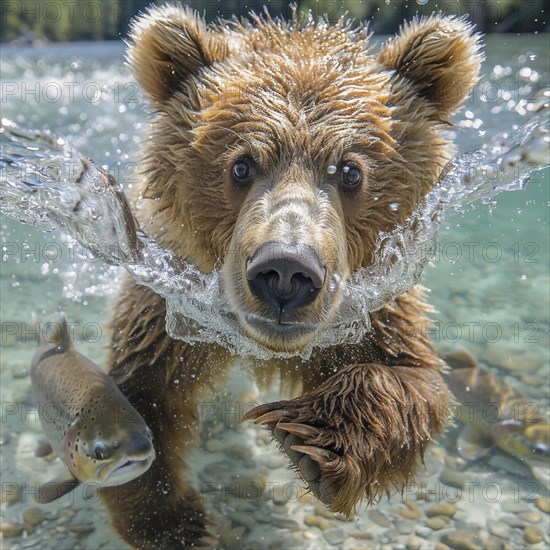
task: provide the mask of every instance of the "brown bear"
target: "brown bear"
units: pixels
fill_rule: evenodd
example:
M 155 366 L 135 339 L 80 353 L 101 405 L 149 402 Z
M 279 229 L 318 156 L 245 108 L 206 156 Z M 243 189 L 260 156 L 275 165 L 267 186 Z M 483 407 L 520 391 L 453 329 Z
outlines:
M 414 329 L 425 322 L 426 306 L 418 289 L 410 290 L 371 315 L 372 327 L 360 343 L 319 348 L 305 361 L 298 354 L 337 313 L 346 283 L 357 269 L 372 265 L 378 233 L 402 225 L 431 189 L 452 151 L 444 132 L 477 78 L 481 59 L 479 39 L 465 20 L 440 16 L 415 19 L 373 53 L 366 28 L 341 19 L 335 26 L 303 14 L 286 21 L 264 15 L 206 25 L 199 15 L 184 6 L 154 7 L 134 23 L 129 50 L 129 62 L 155 112 L 142 159 L 138 217 L 144 231 L 206 274 L 221 265 L 223 286 L 243 334 L 275 354 L 273 359 L 255 362 L 261 377 L 277 373 L 294 388 L 297 398 L 262 405 L 245 416 L 265 424 L 311 491 L 333 511 L 350 514 L 361 499 L 370 501 L 410 480 L 429 441 L 444 428 L 450 396 L 440 377 L 442 364 L 428 339 Z M 198 432 L 198 405 L 203 388 L 226 375 L 236 358 L 223 347 L 211 344 L 190 345 L 167 336 L 165 325 L 166 302 L 154 292 L 127 279 L 120 294 L 113 321 L 114 334 L 110 373 L 153 431 L 157 459 L 140 479 L 102 493 L 117 529 L 129 544 L 142 548 L 180 548 L 204 545 L 208 524 L 201 499 L 184 478 L 186 454 Z

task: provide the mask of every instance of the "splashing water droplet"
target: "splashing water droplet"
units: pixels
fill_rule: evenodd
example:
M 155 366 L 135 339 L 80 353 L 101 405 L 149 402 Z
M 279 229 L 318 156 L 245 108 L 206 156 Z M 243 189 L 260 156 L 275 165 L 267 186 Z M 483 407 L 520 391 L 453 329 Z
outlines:
M 291 353 L 274 353 L 264 348 L 256 341 L 243 335 L 236 313 L 232 310 L 218 269 L 205 274 L 137 230 L 128 202 L 113 177 L 85 158 L 67 143 L 59 144 L 47 134 L 24 131 L 8 120 L 0 134 L 2 149 L 1 164 L 11 168 L 0 172 L 0 206 L 3 213 L 47 232 L 61 226 L 97 257 L 111 265 L 104 272 L 105 282 L 119 277 L 112 266 L 123 266 L 138 283 L 149 287 L 167 301 L 166 327 L 170 336 L 191 343 L 216 343 L 239 355 L 267 359 L 274 356 L 289 357 Z M 370 312 L 377 311 L 419 282 L 425 267 L 435 255 L 437 234 L 446 211 L 460 211 L 478 199 L 487 205 L 502 191 L 523 189 L 530 176 L 548 162 L 549 123 L 545 118 L 535 118 L 510 135 L 500 135 L 498 145 L 457 156 L 450 161 L 434 186 L 403 226 L 378 234 L 371 266 L 357 270 L 348 280 L 336 275 L 329 285 L 342 289 L 343 299 L 332 323 L 320 325 L 314 341 L 299 354 L 304 358 L 309 357 L 315 348 L 361 341 L 370 326 Z M 334 174 L 338 167 L 331 165 L 326 171 Z M 391 210 L 401 207 L 398 203 L 392 203 Z M 92 214 L 93 210 L 102 217 L 100 221 Z M 493 176 L 496 170 L 500 174 L 497 182 Z

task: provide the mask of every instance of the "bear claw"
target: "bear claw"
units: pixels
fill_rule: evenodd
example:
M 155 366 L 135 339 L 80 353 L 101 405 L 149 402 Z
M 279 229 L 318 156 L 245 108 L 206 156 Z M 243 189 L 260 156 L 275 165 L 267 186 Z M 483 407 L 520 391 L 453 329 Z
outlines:
M 334 453 L 328 450 L 321 448 L 312 446 L 302 445 L 292 445 L 290 448 L 298 452 L 309 455 L 314 460 L 321 464 L 325 464 L 333 461 L 339 456 Z
M 323 481 L 322 467 L 330 464 L 340 456 L 329 450 L 313 445 L 307 445 L 306 442 L 312 442 L 322 434 L 322 429 L 310 425 L 291 421 L 297 416 L 288 409 L 291 402 L 284 401 L 261 405 L 249 411 L 240 421 L 254 420 L 255 424 L 261 424 L 270 429 L 273 437 L 280 445 L 282 451 L 286 454 L 309 488 L 313 495 L 326 504 L 330 505 L 331 500 L 328 488 Z
M 273 410 L 275 411 L 270 411 L 259 416 L 255 420 L 255 424 L 264 424 L 275 423 L 289 415 L 288 411 L 282 410 Z M 240 422 L 253 419 L 255 417 L 246 418 L 246 414 L 241 420 Z
M 316 428 L 304 424 L 288 422 L 278 422 L 277 427 L 284 430 L 305 440 L 316 437 L 320 434 L 320 430 Z

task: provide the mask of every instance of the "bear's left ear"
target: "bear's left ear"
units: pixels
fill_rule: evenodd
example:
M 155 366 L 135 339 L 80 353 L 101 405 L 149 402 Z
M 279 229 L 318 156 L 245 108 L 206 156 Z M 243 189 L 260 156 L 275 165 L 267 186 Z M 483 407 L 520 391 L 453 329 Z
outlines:
M 207 27 L 203 19 L 192 9 L 178 5 L 158 7 L 153 6 L 143 15 L 136 19 L 132 25 L 128 53 L 128 61 L 139 83 L 156 108 L 162 108 L 163 104 L 177 91 L 183 89 L 185 82 L 202 68 L 222 60 L 228 55 L 229 49 L 227 34 Z
M 472 27 L 465 19 L 437 15 L 427 18 L 417 18 L 402 27 L 399 35 L 385 44 L 377 57 L 383 66 L 396 72 L 397 79 L 406 81 L 411 85 L 415 94 L 435 106 L 441 115 L 451 114 L 462 105 L 473 85 L 477 82 L 480 65 L 482 60 L 480 36 L 474 33 Z

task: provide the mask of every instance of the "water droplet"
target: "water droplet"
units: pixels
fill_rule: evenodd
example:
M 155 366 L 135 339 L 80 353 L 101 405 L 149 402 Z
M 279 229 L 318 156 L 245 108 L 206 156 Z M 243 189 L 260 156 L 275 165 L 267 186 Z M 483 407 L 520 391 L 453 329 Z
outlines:
M 389 206 L 390 209 L 395 212 L 399 210 L 400 204 L 395 202 L 393 204 L 392 202 Z
M 335 174 L 337 170 L 337 167 L 334 165 L 329 165 L 327 169 L 327 173 L 330 174 Z
M 427 4 L 429 0 L 416 0 L 417 4 L 421 5 L 425 5 Z
M 90 218 L 93 220 L 97 220 L 101 218 L 102 217 L 100 213 L 94 208 L 91 208 L 90 211 Z

